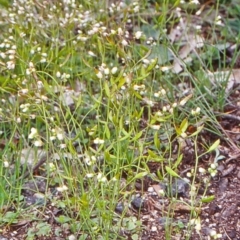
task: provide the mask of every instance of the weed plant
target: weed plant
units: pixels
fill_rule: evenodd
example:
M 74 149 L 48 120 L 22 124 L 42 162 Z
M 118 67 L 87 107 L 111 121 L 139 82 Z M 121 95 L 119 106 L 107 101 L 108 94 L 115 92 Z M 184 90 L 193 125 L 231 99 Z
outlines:
M 202 72 L 206 73 L 207 63 L 193 73 L 189 66 L 185 65 L 183 74 L 176 74 L 169 70 L 175 55 L 180 48 L 179 43 L 171 43 L 165 28 L 173 28 L 175 23 L 180 21 L 173 14 L 180 1 L 159 1 L 154 4 L 147 1 L 119 1 L 115 3 L 108 1 L 79 1 L 75 0 L 43 1 L 13 0 L 8 6 L 2 7 L 0 22 L 1 39 L 0 50 L 0 83 L 1 105 L 0 111 L 1 153 L 0 171 L 1 175 L 0 186 L 1 225 L 5 226 L 23 218 L 38 219 L 38 224 L 29 229 L 26 239 L 34 239 L 38 236 L 62 233 L 60 228 L 52 230 L 49 224 L 44 223 L 44 214 L 40 214 L 49 204 L 61 210 L 62 214 L 56 217 L 56 221 L 72 236 L 81 239 L 120 239 L 122 228 L 130 234 L 133 239 L 139 239 L 143 226 L 140 217 L 128 216 L 128 207 L 135 193 L 134 182 L 149 175 L 156 180 L 171 182 L 173 177 L 179 177 L 179 169 L 183 156 L 181 151 L 184 147 L 185 138 L 193 140 L 196 153 L 194 167 L 190 184 L 192 195 L 188 204 L 192 210 L 191 219 L 195 219 L 188 228 L 188 235 L 197 225 L 198 215 L 194 208 L 198 205 L 195 177 L 198 171 L 198 135 L 204 128 L 204 123 L 215 122 L 213 106 L 221 110 L 225 103 L 225 95 L 218 94 L 216 106 L 211 94 L 211 84 Z M 31 170 L 44 155 L 47 161 L 38 170 L 49 188 L 57 191 L 56 196 L 47 189 L 43 197 L 47 200 L 42 210 L 34 211 L 24 208 L 24 198 L 21 191 L 24 183 L 36 179 Z M 208 142 L 203 147 L 203 155 L 217 148 L 217 142 L 212 148 Z M 171 239 L 175 226 L 166 226 L 166 239 Z M 149 167 L 150 161 L 159 164 L 159 169 L 153 174 Z M 120 201 L 125 204 L 121 214 L 116 213 L 115 208 Z M 197 65 L 205 49 L 193 60 Z M 190 133 L 187 128 L 191 125 L 197 126 L 195 131 Z M 173 149 L 177 142 L 178 150 L 175 154 Z M 27 172 L 32 173 L 26 178 L 21 177 Z M 173 216 L 173 211 L 169 209 L 169 217 Z M 193 11 L 199 7 L 194 5 Z

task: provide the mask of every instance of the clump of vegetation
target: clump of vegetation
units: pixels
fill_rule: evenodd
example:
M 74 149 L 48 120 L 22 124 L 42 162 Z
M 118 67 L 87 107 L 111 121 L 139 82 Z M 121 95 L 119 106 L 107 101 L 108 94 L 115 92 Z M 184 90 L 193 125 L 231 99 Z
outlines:
M 225 107 L 228 83 L 226 79 L 220 81 L 209 79 L 209 71 L 214 71 L 213 58 L 219 53 L 217 47 L 207 45 L 206 41 L 214 43 L 216 39 L 204 38 L 199 27 L 191 23 L 190 16 L 201 9 L 197 0 L 186 3 L 182 1 L 119 1 L 115 3 L 108 1 L 79 1 L 75 0 L 43 1 L 15 0 L 0 10 L 1 43 L 0 48 L 0 89 L 1 97 L 0 120 L 1 145 L 0 162 L 1 177 L 0 186 L 1 224 L 3 228 L 26 220 L 30 227 L 22 234 L 27 240 L 42 236 L 63 236 L 73 239 L 123 239 L 130 235 L 133 239 L 140 239 L 145 230 L 143 208 L 142 204 L 130 205 L 137 195 L 145 202 L 144 208 L 147 209 L 148 187 L 163 184 L 166 188 L 162 188 L 155 192 L 154 198 L 167 200 L 160 205 L 159 216 L 173 218 L 177 203 L 187 207 L 187 222 L 166 222 L 160 227 L 165 229 L 165 237 L 168 239 L 182 229 L 186 229 L 181 237 L 188 239 L 192 232 L 200 234 L 201 222 L 199 215 L 202 204 L 213 200 L 215 196 L 206 194 L 211 178 L 217 174 L 217 161 L 209 161 L 209 171 L 199 164 L 200 160 L 216 150 L 218 159 L 222 159 L 217 149 L 220 143 L 218 138 L 202 141 L 201 133 L 209 131 L 221 135 L 214 111 L 220 111 Z M 173 191 L 175 180 L 185 178 L 190 194 L 185 196 L 180 190 Z M 217 28 L 220 24 L 216 19 L 209 24 Z M 147 178 L 151 183 L 145 188 L 144 183 Z M 188 161 L 193 161 L 187 170 Z M 204 179 L 203 183 L 199 184 L 199 179 Z M 199 188 L 204 189 L 199 196 Z

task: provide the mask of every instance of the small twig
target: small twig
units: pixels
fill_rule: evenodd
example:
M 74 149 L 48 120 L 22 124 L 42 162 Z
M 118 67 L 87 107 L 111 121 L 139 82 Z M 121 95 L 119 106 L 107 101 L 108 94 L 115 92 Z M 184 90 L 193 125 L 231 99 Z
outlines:
M 223 228 L 223 229 L 228 239 L 231 240 L 231 239 L 227 233 L 224 227 Z
M 214 113 L 219 115 L 218 116 L 225 118 L 236 120 L 240 122 L 240 117 L 235 115 L 223 113 L 216 112 Z

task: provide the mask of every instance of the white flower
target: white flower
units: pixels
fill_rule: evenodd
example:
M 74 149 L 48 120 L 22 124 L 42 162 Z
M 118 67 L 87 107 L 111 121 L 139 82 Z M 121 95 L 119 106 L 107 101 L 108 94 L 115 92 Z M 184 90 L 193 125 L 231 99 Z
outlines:
M 68 240 L 76 240 L 76 237 L 74 235 L 70 235 L 68 238 Z
M 62 149 L 66 148 L 66 144 L 61 144 L 58 146 Z
M 122 28 L 118 28 L 118 35 L 123 35 L 123 31 Z
M 190 4 L 194 4 L 199 5 L 200 4 L 198 0 L 191 0 L 190 3 Z
M 97 179 L 98 181 L 103 183 L 107 181 L 107 178 L 100 172 L 99 174 L 98 172 Z
M 4 167 L 7 168 L 9 167 L 9 162 L 8 161 L 4 161 Z
M 101 71 L 97 71 L 99 72 L 95 75 L 100 79 L 104 78 L 103 77 L 103 75 Z
M 53 141 L 56 139 L 56 136 L 50 136 L 50 140 Z
M 140 39 L 142 35 L 142 32 L 141 31 L 137 31 L 135 34 L 135 38 L 138 39 Z
M 160 129 L 160 125 L 151 125 L 150 127 L 154 130 L 159 130 Z
M 117 73 L 116 72 L 118 71 L 118 68 L 117 67 L 113 67 L 111 70 L 111 72 L 113 75 Z
M 172 105 L 172 108 L 176 108 L 177 107 L 177 103 L 175 101 Z
M 103 144 L 104 142 L 104 140 L 99 138 L 97 138 L 93 140 L 94 144 Z
M 68 190 L 68 187 L 65 185 L 64 185 L 60 187 L 55 188 L 58 190 L 56 191 L 63 192 Z
M 122 45 L 125 46 L 129 45 L 128 44 L 128 43 L 124 38 L 122 41 Z
M 161 71 L 164 72 L 166 72 L 170 70 L 170 67 L 166 66 L 162 66 L 164 67 L 161 67 Z
M 201 173 L 205 173 L 206 171 L 207 170 L 201 167 L 199 167 L 198 171 Z
M 94 175 L 94 173 L 89 173 L 87 174 L 86 175 L 87 178 L 92 178 Z
M 109 75 L 110 72 L 109 68 L 105 68 L 104 70 L 104 74 L 107 75 Z
M 147 65 L 151 62 L 147 59 L 143 59 L 142 62 Z
M 88 51 L 88 54 L 93 57 L 97 56 L 96 55 L 96 53 L 95 55 L 92 51 Z
M 34 142 L 34 146 L 39 147 L 43 146 L 43 142 L 39 139 L 35 141 Z
M 31 139 L 35 138 L 38 134 L 38 132 L 36 128 L 31 128 L 31 132 L 28 137 L 30 139 Z

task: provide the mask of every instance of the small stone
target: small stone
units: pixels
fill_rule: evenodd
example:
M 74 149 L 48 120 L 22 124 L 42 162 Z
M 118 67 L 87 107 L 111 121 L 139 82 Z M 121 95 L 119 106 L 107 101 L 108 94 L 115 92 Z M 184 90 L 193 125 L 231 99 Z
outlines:
M 173 221 L 169 218 L 165 217 L 161 217 L 160 219 L 159 217 L 159 224 L 162 226 L 167 226 L 171 224 L 172 222 Z
M 132 201 L 131 203 L 134 208 L 138 209 L 138 210 L 142 208 L 144 204 L 144 200 L 140 197 L 135 197 Z
M 171 189 L 170 195 L 174 197 L 177 196 L 186 196 L 187 191 L 189 187 L 189 185 L 187 181 L 183 179 L 178 179 L 180 178 L 176 179 L 175 179 L 172 184 Z
M 219 183 L 219 189 L 221 193 L 223 193 L 227 190 L 228 184 L 228 179 L 226 178 L 222 178 Z
M 115 211 L 119 213 L 122 213 L 124 209 L 124 204 L 121 202 L 117 203 L 117 206 L 115 207 Z
M 1 235 L 0 235 L 0 240 L 7 240 L 9 239 L 5 237 Z

